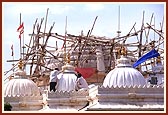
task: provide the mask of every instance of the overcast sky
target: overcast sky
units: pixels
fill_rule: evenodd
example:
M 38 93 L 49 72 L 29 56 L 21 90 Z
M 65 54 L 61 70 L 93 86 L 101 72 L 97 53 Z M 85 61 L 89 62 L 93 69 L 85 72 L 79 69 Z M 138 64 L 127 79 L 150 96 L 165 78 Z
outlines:
M 24 2 L 22 3 L 2 2 L 3 11 L 2 9 L 3 31 L 3 40 L 2 44 L 3 58 L 3 67 L 4 71 L 8 70 L 12 67 L 11 63 L 5 61 L 12 59 L 11 52 L 11 46 L 13 43 L 14 53 L 14 58 L 19 60 L 19 40 L 18 35 L 20 34 L 16 31 L 19 26 L 20 22 L 20 12 L 22 16 L 22 22 L 24 22 L 24 34 L 25 44 L 29 44 L 30 36 L 27 35 L 33 32 L 32 28 L 34 23 L 37 17 L 39 23 L 41 18 L 45 17 L 48 7 L 49 9 L 47 24 L 47 32 L 52 25 L 55 21 L 55 25 L 52 31 L 53 32 L 64 35 L 65 31 L 65 20 L 67 15 L 67 32 L 71 34 L 77 35 L 81 34 L 80 33 L 82 29 L 85 35 L 86 35 L 88 31 L 92 27 L 95 17 L 98 16 L 92 35 L 101 36 L 105 36 L 111 38 L 116 36 L 117 34 L 116 32 L 118 28 L 118 8 L 120 5 L 120 25 L 121 35 L 126 35 L 130 30 L 136 21 L 135 27 L 138 31 L 141 27 L 142 21 L 143 11 L 145 11 L 145 22 L 149 23 L 153 12 L 154 13 L 155 21 L 155 26 L 160 29 L 160 24 L 163 20 L 165 5 L 164 3 L 149 3 L 145 4 L 134 2 L 136 3 L 115 3 L 111 2 L 107 3 L 55 3 L 28 3 Z M 59 46 L 63 45 L 60 42 Z

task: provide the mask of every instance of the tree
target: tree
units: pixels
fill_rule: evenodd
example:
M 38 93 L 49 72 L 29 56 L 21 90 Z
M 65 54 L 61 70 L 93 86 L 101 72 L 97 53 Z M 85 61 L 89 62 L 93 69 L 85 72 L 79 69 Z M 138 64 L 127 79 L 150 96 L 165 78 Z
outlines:
M 11 111 L 12 109 L 12 107 L 10 103 L 6 102 L 4 105 L 4 111 Z

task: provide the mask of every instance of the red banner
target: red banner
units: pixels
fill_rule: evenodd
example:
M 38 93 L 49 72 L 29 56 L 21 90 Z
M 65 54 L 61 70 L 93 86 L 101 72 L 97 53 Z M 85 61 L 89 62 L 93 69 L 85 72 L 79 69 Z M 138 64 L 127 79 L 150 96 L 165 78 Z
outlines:
M 91 77 L 94 73 L 95 75 L 96 69 L 94 68 L 75 68 L 75 72 L 76 71 L 80 73 L 81 73 L 84 78 L 88 78 Z

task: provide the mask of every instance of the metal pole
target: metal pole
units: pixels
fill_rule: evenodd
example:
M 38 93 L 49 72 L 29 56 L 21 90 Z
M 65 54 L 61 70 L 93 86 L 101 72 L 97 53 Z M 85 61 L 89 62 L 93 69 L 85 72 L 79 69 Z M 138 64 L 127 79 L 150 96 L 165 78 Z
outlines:
M 22 50 L 21 45 L 21 36 L 20 39 L 20 59 L 22 59 L 21 50 Z M 20 26 L 21 24 L 21 12 L 20 14 Z
M 118 8 L 118 31 L 117 32 L 119 38 L 121 32 L 120 29 L 120 5 Z
M 12 45 L 12 49 L 13 61 L 13 65 L 12 63 L 13 69 L 13 77 L 14 75 L 14 52 L 13 47 Z
M 64 48 L 64 54 L 65 52 L 64 56 L 65 56 L 64 58 L 66 63 L 67 59 L 66 61 L 66 40 L 67 30 L 67 15 L 66 17 L 65 30 L 65 35 Z
M 24 31 L 23 33 L 23 39 L 22 37 L 23 41 L 22 40 L 23 44 L 23 47 L 22 45 L 23 51 L 23 57 L 22 57 L 24 60 L 24 47 L 25 49 L 24 42 Z

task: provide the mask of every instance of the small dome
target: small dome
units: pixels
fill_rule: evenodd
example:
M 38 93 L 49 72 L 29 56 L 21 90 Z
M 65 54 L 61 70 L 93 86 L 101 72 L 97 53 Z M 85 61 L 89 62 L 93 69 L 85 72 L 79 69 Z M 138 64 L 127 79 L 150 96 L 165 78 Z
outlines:
M 4 92 L 4 96 L 10 95 L 9 96 L 24 95 L 40 95 L 39 89 L 38 88 L 36 84 L 31 80 L 27 79 L 22 79 L 24 78 L 20 79 L 16 79 L 16 78 L 11 80 L 5 84 Z
M 133 86 L 146 85 L 145 79 L 141 73 L 137 70 L 131 67 L 132 66 L 128 63 L 130 63 L 128 59 L 126 57 L 122 56 L 121 58 L 117 60 L 117 66 L 112 70 L 108 73 L 104 80 L 103 85 L 105 87 L 113 87 L 111 86 L 115 87 L 128 86 Z
M 75 67 L 67 63 L 66 65 L 62 66 L 62 69 L 63 71 L 57 75 L 58 81 L 57 80 L 56 90 L 59 91 L 69 91 L 67 92 L 74 90 L 75 90 L 76 82 L 77 78 L 75 70 Z

